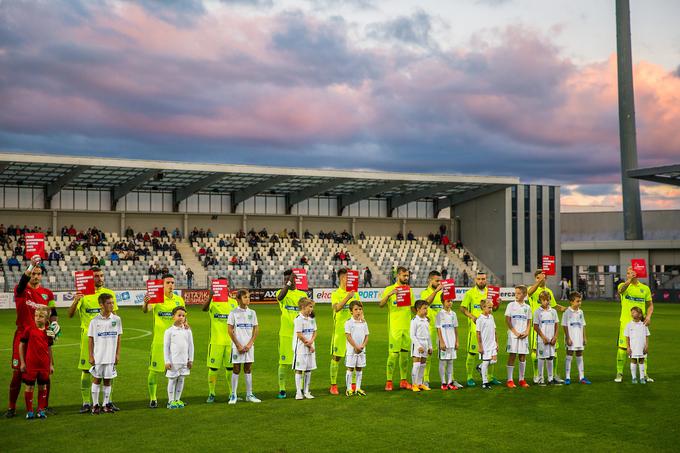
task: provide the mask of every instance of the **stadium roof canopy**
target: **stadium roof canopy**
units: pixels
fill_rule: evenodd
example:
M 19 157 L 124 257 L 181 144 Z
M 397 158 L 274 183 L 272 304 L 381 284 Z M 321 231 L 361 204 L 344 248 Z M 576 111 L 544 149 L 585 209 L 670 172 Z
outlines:
M 628 170 L 627 174 L 629 177 L 660 183 L 680 186 L 680 164 L 679 164 L 665 166 L 645 168 L 640 169 Z
M 431 199 L 435 202 L 435 211 L 521 183 L 518 177 L 433 174 L 299 168 L 162 161 L 17 153 L 0 153 L 0 186 L 44 187 L 47 206 L 54 195 L 63 189 L 98 189 L 111 191 L 112 205 L 133 190 L 172 192 L 175 210 L 180 202 L 197 193 L 231 194 L 233 213 L 238 204 L 255 195 L 270 194 L 282 194 L 286 196 L 287 213 L 294 204 L 315 196 L 323 195 L 337 197 L 339 211 L 353 203 L 370 198 L 387 198 L 389 212 L 412 201 Z

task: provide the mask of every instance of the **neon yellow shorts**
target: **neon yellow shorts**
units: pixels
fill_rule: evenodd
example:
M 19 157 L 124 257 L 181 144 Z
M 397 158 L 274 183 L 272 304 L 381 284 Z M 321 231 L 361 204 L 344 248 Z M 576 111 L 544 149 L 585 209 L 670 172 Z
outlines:
M 227 368 L 231 368 L 230 360 L 231 350 L 231 344 L 227 345 L 216 345 L 211 343 L 208 347 L 207 362 L 207 367 L 210 368 L 219 369 L 224 367 Z
M 402 351 L 410 351 L 411 343 L 409 329 L 395 329 L 389 331 L 389 352 L 394 353 Z
M 292 365 L 293 361 L 293 348 L 292 346 L 293 338 L 289 336 L 279 336 L 279 365 Z

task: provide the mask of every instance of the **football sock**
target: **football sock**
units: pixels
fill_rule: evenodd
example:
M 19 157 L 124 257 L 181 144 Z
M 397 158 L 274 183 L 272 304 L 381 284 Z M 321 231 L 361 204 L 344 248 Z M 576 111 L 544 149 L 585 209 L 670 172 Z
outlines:
M 423 382 L 428 382 L 429 384 L 431 361 L 432 357 L 429 358 L 431 359 L 427 361 L 425 365 L 423 377 Z
M 552 381 L 554 378 L 554 360 L 548 359 L 546 361 L 548 380 L 548 381 Z
M 101 385 L 97 384 L 92 383 L 91 388 L 92 403 L 93 405 L 97 405 L 99 404 L 100 386 Z
M 351 370 L 347 370 L 346 373 L 346 386 L 347 390 L 351 390 L 352 372 Z
M 425 381 L 424 380 L 424 376 L 427 363 L 426 361 L 426 363 L 422 363 L 420 364 L 419 373 L 419 385 L 423 385 Z
M 453 362 L 453 360 L 449 360 L 447 361 L 448 363 L 447 367 L 448 369 L 448 383 L 452 383 L 454 379 Z
M 408 374 L 408 370 L 411 359 L 410 355 L 408 351 L 401 351 L 399 355 L 400 355 L 400 379 L 403 380 L 407 379 Z
M 168 396 L 168 400 L 170 403 L 174 402 L 176 384 L 177 380 L 177 378 L 169 378 L 168 381 L 167 392 Z
M 631 375 L 633 379 L 636 379 L 637 375 L 637 364 L 631 361 L 630 366 L 631 371 Z
M 539 376 L 538 373 L 538 362 L 537 355 L 535 350 L 534 349 L 531 353 L 531 358 L 533 370 L 533 376 L 535 377 Z
M 245 377 L 246 391 L 246 395 L 252 395 L 252 374 L 250 373 L 245 373 Z
M 627 356 L 627 351 L 624 349 L 618 348 L 617 351 L 617 374 L 623 374 L 623 370 L 626 362 Z
M 80 385 L 81 389 L 81 393 L 83 404 L 90 404 L 90 400 L 91 378 L 89 373 L 83 371 L 81 374 L 81 381 Z
M 439 362 L 439 370 L 440 380 L 442 385 L 447 384 L 448 382 L 446 378 L 446 371 L 447 361 L 441 360 Z
M 16 409 L 16 402 L 19 396 L 21 388 L 21 374 L 19 370 L 13 370 L 12 378 L 10 383 L 9 392 L 9 409 Z
M 331 385 L 337 385 L 337 378 L 339 366 L 339 362 L 331 358 L 330 363 L 330 381 Z
M 104 385 L 103 388 L 103 395 L 104 393 L 103 401 L 103 405 L 106 405 L 110 403 L 111 387 L 110 385 Z
M 235 373 L 232 373 L 231 380 L 231 393 L 229 394 L 236 395 L 237 395 L 237 391 L 239 378 L 239 374 Z
M 538 375 L 539 379 L 541 379 L 542 380 L 544 376 L 544 365 L 545 359 L 538 358 L 537 361 Z
M 230 394 L 232 393 L 231 388 L 231 381 L 233 372 L 233 368 L 227 368 L 225 372 L 228 394 Z
M 393 380 L 394 369 L 396 365 L 399 355 L 398 353 L 394 353 L 390 352 L 388 355 L 386 370 L 387 379 L 385 380 L 389 381 Z
M 640 379 L 645 379 L 646 374 L 645 373 L 645 365 L 644 363 L 640 363 L 638 364 L 639 370 L 639 375 Z
M 303 377 L 302 373 L 296 373 L 295 376 L 296 390 L 298 394 L 302 394 L 302 387 L 303 389 L 302 381 Z
M 311 375 L 311 371 L 307 371 L 305 372 L 304 387 L 304 393 L 307 394 L 310 392 Z
M 484 360 L 481 365 L 482 379 L 483 384 L 489 383 L 488 382 L 488 375 L 489 361 L 485 360 Z
M 571 365 L 573 357 L 574 356 L 568 355 L 567 355 L 565 359 L 565 379 L 570 379 L 571 371 Z
M 526 362 L 524 361 L 520 361 L 519 364 L 519 380 L 522 381 L 525 379 L 525 374 Z
M 149 396 L 150 400 L 153 401 L 157 400 L 157 382 L 159 373 L 154 371 L 149 371 L 147 380 Z
M 177 378 L 175 386 L 175 401 L 180 401 L 183 390 L 185 378 L 186 377 L 181 375 L 177 377 Z
M 42 410 L 48 407 L 48 397 L 49 387 L 45 386 L 47 387 L 43 389 L 39 389 L 38 406 L 39 410 Z
M 419 365 L 421 365 L 417 362 L 414 362 L 412 366 L 412 385 L 417 385 L 419 384 L 418 380 L 419 376 Z
M 279 391 L 285 391 L 285 379 L 289 366 L 284 365 L 280 364 L 278 368 L 278 379 Z
M 216 391 L 216 385 L 218 377 L 218 370 L 216 369 L 209 368 L 208 371 L 208 379 L 209 395 L 215 395 Z
M 581 356 L 576 356 L 576 362 L 578 370 L 579 375 L 579 379 L 583 379 L 585 377 L 584 370 L 584 364 L 583 357 Z
M 34 392 L 32 389 L 31 391 L 25 390 L 24 392 L 26 408 L 27 412 L 33 412 L 33 404 Z
M 361 385 L 363 372 L 361 371 L 356 371 L 356 387 L 358 390 L 361 389 Z
M 514 366 L 507 365 L 507 379 L 508 381 L 512 381 L 513 380 Z
M 475 354 L 471 354 L 467 353 L 466 363 L 467 379 L 472 381 L 473 377 L 473 374 L 476 368 L 476 359 Z
M 49 405 L 49 400 L 51 385 L 51 381 L 48 380 L 48 381 L 45 387 L 46 387 L 45 392 L 45 406 L 43 407 L 48 407 Z M 40 395 L 43 393 L 39 393 L 39 397 L 40 399 Z

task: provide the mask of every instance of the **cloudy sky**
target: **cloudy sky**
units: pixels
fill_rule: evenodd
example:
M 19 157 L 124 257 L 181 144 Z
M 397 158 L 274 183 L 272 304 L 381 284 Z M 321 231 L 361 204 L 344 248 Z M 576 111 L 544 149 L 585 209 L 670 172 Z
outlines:
M 218 1 L 0 0 L 0 149 L 46 153 L 190 161 L 520 176 L 523 181 L 562 184 L 564 206 L 620 208 L 614 0 L 419 0 L 226 0 Z M 640 166 L 680 163 L 680 4 L 677 0 L 631 0 L 634 70 Z M 660 185 L 642 184 L 644 209 L 680 209 L 680 190 Z

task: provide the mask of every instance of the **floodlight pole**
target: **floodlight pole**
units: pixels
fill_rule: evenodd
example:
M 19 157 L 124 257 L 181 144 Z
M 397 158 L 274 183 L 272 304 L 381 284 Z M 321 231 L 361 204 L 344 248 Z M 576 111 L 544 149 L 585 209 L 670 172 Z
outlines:
M 629 0 L 616 0 L 617 61 L 619 121 L 622 185 L 624 228 L 624 236 L 626 240 L 643 240 L 643 233 L 639 184 L 638 180 L 627 176 L 627 170 L 637 169 L 638 163 L 636 141 L 636 132 L 632 60 Z

